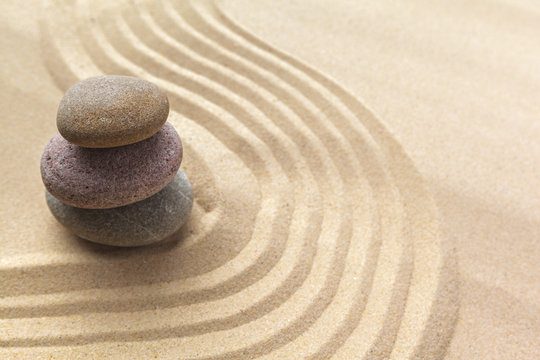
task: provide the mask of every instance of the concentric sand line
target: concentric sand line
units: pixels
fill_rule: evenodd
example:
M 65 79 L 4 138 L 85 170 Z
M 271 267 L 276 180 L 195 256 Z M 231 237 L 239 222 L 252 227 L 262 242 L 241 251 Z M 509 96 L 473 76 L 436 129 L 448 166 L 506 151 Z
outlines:
M 419 317 L 420 313 L 412 308 L 421 304 L 420 298 L 424 295 L 421 291 L 409 295 L 408 310 L 402 323 L 401 331 L 403 342 L 397 344 L 394 349 L 393 354 L 402 357 L 414 354 L 415 357 L 442 357 L 451 337 L 455 322 L 457 318 L 457 286 L 454 254 L 448 243 L 440 242 L 432 245 L 440 245 L 441 258 L 439 266 L 432 267 L 440 277 L 436 291 L 437 297 L 432 302 L 430 309 L 429 320 L 422 335 L 422 339 L 417 343 L 410 341 L 408 347 L 405 343 L 411 336 L 409 332 L 413 322 L 425 320 Z M 390 169 L 398 169 L 408 175 L 405 179 L 414 182 L 416 186 L 406 186 L 407 182 L 400 187 L 406 201 L 416 200 L 433 213 L 435 212 L 432 199 L 424 192 L 421 179 L 410 160 L 403 152 L 400 147 L 384 128 L 366 109 L 361 103 L 331 80 L 295 59 L 269 46 L 241 28 L 231 20 L 218 8 L 213 6 L 216 17 L 220 18 L 227 27 L 241 36 L 246 40 L 306 73 L 342 100 L 345 105 L 359 118 L 363 118 L 365 124 L 380 143 L 384 144 L 383 151 L 393 150 L 389 159 L 395 166 Z M 414 225 L 410 229 L 418 234 L 421 227 L 433 222 L 427 222 L 421 211 L 413 211 L 418 209 L 409 212 L 416 220 Z M 415 273 L 418 278 L 424 278 L 431 276 L 430 271 L 419 261 Z M 421 281 L 413 282 L 413 288 L 420 287 Z M 409 166 L 398 167 L 400 163 Z M 417 344 L 417 348 L 412 347 Z
M 236 286 L 239 282 L 237 281 L 235 282 Z
M 401 149 L 399 145 L 359 101 L 334 82 L 303 63 L 271 47 L 244 30 L 230 19 L 217 7 L 210 4 L 217 18 L 221 19 L 228 28 L 256 46 L 269 52 L 302 71 L 324 86 L 336 96 L 359 118 L 364 118 L 364 124 L 383 146 L 382 150 L 393 156 L 387 156 L 392 165 L 391 169 L 398 175 L 396 169 L 406 173 L 405 181 L 400 187 L 406 201 L 416 200 L 431 213 L 435 213 L 433 201 L 424 191 L 423 182 L 410 160 Z M 442 246 L 440 250 L 442 258 L 438 269 L 439 281 L 437 288 L 437 298 L 433 300 L 429 321 L 423 334 L 423 338 L 417 349 L 415 356 L 440 356 L 450 340 L 457 316 L 457 292 L 455 259 L 453 250 L 448 243 L 442 242 L 433 244 Z M 428 223 L 434 224 L 426 219 L 418 209 L 414 209 L 409 213 L 415 217 L 415 224 L 409 229 L 416 232 Z M 429 274 L 426 268 L 418 269 L 423 264 L 419 264 L 416 273 L 422 278 Z M 417 299 L 409 295 L 409 309 L 413 307 Z M 404 337 L 410 336 L 405 332 L 409 329 L 402 325 Z M 398 354 L 405 348 L 398 348 L 394 350 L 394 354 Z M 406 317 L 402 323 L 413 322 L 410 318 Z M 399 164 L 408 164 L 399 168 Z M 408 186 L 412 182 L 417 186 Z M 413 282 L 413 287 L 419 284 Z
M 136 6 L 101 4 L 91 8 L 85 3 L 47 11 L 50 17 L 42 22 L 44 60 L 56 83 L 63 89 L 79 79 L 102 72 L 141 76 L 157 83 L 169 92 L 175 124 L 187 138 L 191 151 L 210 173 L 199 174 L 196 166 L 186 168 L 197 189 L 211 177 L 218 199 L 205 191 L 193 226 L 186 242 L 174 243 L 152 254 L 156 266 L 161 256 L 171 274 L 145 277 L 144 281 L 106 276 L 103 282 L 93 281 L 72 285 L 61 273 L 79 274 L 84 267 L 93 271 L 131 269 L 146 255 L 120 254 L 103 265 L 99 261 L 105 253 L 77 252 L 61 270 L 45 263 L 38 270 L 8 265 L 2 275 L 25 274 L 18 279 L 45 273 L 48 280 L 60 275 L 55 284 L 36 289 L 7 286 L 10 291 L 0 302 L 1 327 L 9 330 L 0 340 L 0 344 L 29 357 L 68 347 L 73 354 L 86 354 L 92 345 L 108 355 L 125 356 L 133 341 L 145 341 L 144 349 L 137 347 L 138 357 L 159 349 L 176 358 L 302 358 L 441 358 L 450 339 L 456 312 L 453 257 L 438 237 L 435 209 L 414 167 L 393 138 L 364 106 L 332 81 L 297 60 L 266 45 L 229 19 L 211 3 L 164 3 L 137 2 Z M 245 175 L 247 187 L 240 189 L 223 181 L 241 173 Z M 217 231 L 246 220 L 242 233 L 227 231 L 219 236 Z M 179 259 L 190 259 L 197 269 L 190 271 L 174 263 Z M 143 278 L 151 268 L 142 266 L 136 273 Z M 35 328 L 31 338 L 20 329 Z M 80 21 L 78 32 L 65 31 Z M 213 144 L 213 152 L 202 146 L 207 140 Z M 232 213 L 225 207 L 238 206 Z M 31 310 L 42 301 L 44 306 Z
M 277 291 L 279 292 L 275 292 L 272 297 L 267 299 L 267 303 L 270 303 L 272 299 L 275 298 L 279 298 L 284 296 L 287 292 L 281 291 Z M 244 315 L 247 313 L 253 313 L 253 311 L 245 311 L 246 310 L 242 311 L 243 316 Z M 296 276 L 290 276 L 291 279 L 297 279 L 300 277 Z M 300 266 L 302 267 L 295 266 L 295 271 L 297 268 L 301 269 L 305 267 L 306 266 Z M 252 309 L 255 308 L 257 307 L 252 307 Z M 301 256 L 302 258 L 305 256 Z M 272 301 L 273 302 L 275 303 L 275 301 Z M 297 281 L 299 280 L 294 280 Z

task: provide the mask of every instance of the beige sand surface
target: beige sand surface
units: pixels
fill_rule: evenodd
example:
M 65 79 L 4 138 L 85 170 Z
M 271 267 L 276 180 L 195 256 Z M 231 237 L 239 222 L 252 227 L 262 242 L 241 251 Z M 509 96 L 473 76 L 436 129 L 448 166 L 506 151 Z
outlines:
M 210 1 L 55 1 L 10 1 L 1 3 L 1 159 L 0 358 L 120 358 L 207 359 L 394 358 L 535 359 L 540 357 L 540 140 L 540 47 L 540 7 L 533 2 L 476 1 L 273 1 L 223 0 L 216 4 Z M 38 167 L 41 151 L 55 130 L 55 110 L 64 90 L 80 79 L 104 73 L 134 75 L 156 82 L 168 92 L 172 108 L 170 120 L 182 137 L 185 147 L 184 167 L 194 186 L 196 201 L 189 224 L 165 243 L 141 249 L 114 249 L 80 241 L 58 225 L 46 208 Z

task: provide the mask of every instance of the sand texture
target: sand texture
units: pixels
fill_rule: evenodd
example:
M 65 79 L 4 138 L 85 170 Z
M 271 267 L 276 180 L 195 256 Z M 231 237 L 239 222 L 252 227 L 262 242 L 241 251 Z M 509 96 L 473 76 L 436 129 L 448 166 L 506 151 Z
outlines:
M 535 3 L 474 1 L 404 2 L 226 0 L 220 1 L 59 1 L 6 1 L 0 5 L 1 112 L 0 283 L 0 359 L 49 359 L 305 359 L 536 359 L 540 357 L 540 167 L 540 72 L 540 8 Z M 135 76 L 155 83 L 167 92 L 171 107 L 168 121 L 177 129 L 184 146 L 183 168 L 193 184 L 194 204 L 188 223 L 166 241 L 143 248 L 123 249 L 88 243 L 67 232 L 48 211 L 39 172 L 40 153 L 56 130 L 56 110 L 63 93 L 78 80 L 104 74 Z

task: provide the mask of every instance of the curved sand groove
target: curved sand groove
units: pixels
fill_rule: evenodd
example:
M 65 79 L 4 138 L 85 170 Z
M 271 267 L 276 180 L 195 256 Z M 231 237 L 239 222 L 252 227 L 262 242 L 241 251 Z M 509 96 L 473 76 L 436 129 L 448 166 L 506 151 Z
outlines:
M 262 161 L 253 161 L 256 163 L 265 163 Z M 234 139 L 233 138 L 233 140 L 234 140 Z
M 449 315 L 449 319 L 444 319 L 448 321 L 449 325 L 452 325 L 452 323 L 455 313 L 454 309 L 450 306 L 450 311 L 446 313 L 450 314 Z M 455 296 L 456 295 L 451 293 L 449 294 L 453 296 L 446 297 L 447 305 L 448 304 L 452 304 L 453 301 L 454 303 Z M 449 270 L 450 276 L 450 280 L 453 274 L 453 270 L 451 269 L 443 269 L 445 270 Z M 451 332 L 452 326 L 447 327 L 449 328 Z M 444 285 L 449 286 L 443 283 L 445 282 L 440 282 Z M 451 260 L 449 263 L 451 267 Z M 447 289 L 442 289 L 448 291 L 448 287 Z M 364 113 L 365 111 L 366 110 L 362 109 Z M 444 297 L 439 297 L 444 299 L 445 297 L 443 296 Z M 435 316 L 440 316 L 440 314 L 439 314 Z M 433 205 L 429 204 L 427 204 L 431 206 Z M 443 341 L 445 340 L 443 336 Z M 436 312 L 433 313 L 436 314 Z M 445 338 L 448 339 L 448 337 Z
M 420 358 L 427 358 L 442 357 L 451 338 L 457 315 L 457 290 L 455 259 L 453 250 L 447 242 L 436 242 L 432 244 L 427 243 L 423 245 L 440 245 L 441 263 L 429 269 L 423 264 L 419 263 L 414 274 L 419 278 L 425 279 L 430 276 L 430 269 L 435 270 L 440 277 L 436 289 L 436 298 L 432 300 L 431 307 L 427 307 L 430 312 L 422 337 L 418 342 L 410 341 L 409 346 L 404 343 L 411 338 L 410 329 L 415 320 L 420 323 L 426 319 L 419 316 L 424 313 L 413 307 L 420 306 L 425 295 L 422 290 L 415 294 L 409 295 L 408 310 L 402 322 L 401 333 L 404 341 L 396 345 L 393 352 L 394 356 L 403 357 L 408 355 Z M 432 213 L 435 212 L 432 199 L 424 192 L 421 179 L 410 160 L 403 152 L 400 147 L 384 128 L 367 110 L 360 102 L 333 81 L 292 57 L 273 48 L 243 29 L 228 17 L 217 7 L 211 5 L 216 17 L 220 19 L 225 26 L 257 47 L 272 54 L 302 71 L 321 84 L 338 97 L 358 118 L 363 118 L 365 126 L 369 128 L 372 134 L 377 137 L 379 142 L 386 145 L 386 149 L 393 149 L 393 154 L 388 158 L 395 166 L 400 163 L 409 165 L 398 169 L 406 172 L 411 181 L 416 182 L 415 186 L 405 183 L 400 186 L 405 201 L 415 200 Z M 410 211 L 415 219 L 414 226 L 409 229 L 418 233 L 422 225 L 432 224 L 432 234 L 436 234 L 436 221 L 427 222 L 420 211 Z M 430 250 L 429 246 L 419 247 L 419 250 Z M 422 282 L 412 282 L 413 289 Z M 430 258 L 422 257 L 423 262 Z
M 182 273 L 184 272 L 178 272 L 179 273 L 175 276 L 181 275 L 179 276 L 186 276 Z M 213 241 L 212 243 L 214 243 Z M 65 284 L 64 285 L 65 287 Z
M 106 341 L 147 341 L 148 349 L 165 347 L 181 358 L 245 358 L 268 354 L 268 358 L 290 358 L 292 354 L 299 356 L 350 358 L 352 354 L 380 358 L 392 354 L 397 357 L 441 357 L 451 334 L 453 315 L 449 305 L 454 298 L 445 301 L 453 270 L 445 249 L 439 244 L 432 202 L 420 185 L 406 186 L 420 180 L 410 162 L 386 131 L 359 102 L 321 75 L 293 59 L 263 44 L 230 21 L 214 7 L 182 6 L 177 13 L 170 13 L 171 6 L 165 2 L 165 12 L 141 5 L 138 16 L 129 9 L 120 16 L 109 14 L 114 22 L 105 23 L 99 12 L 94 15 L 105 36 L 96 43 L 84 45 L 100 71 L 141 75 L 157 82 L 163 76 L 168 80 L 158 83 L 175 97 L 173 109 L 207 128 L 205 136 L 214 136 L 237 155 L 244 155 L 229 140 L 248 137 L 251 151 L 261 151 L 259 140 L 268 146 L 274 157 L 263 151 L 258 158 L 242 158 L 243 163 L 257 178 L 261 196 L 261 213 L 274 200 L 293 198 L 294 208 L 278 207 L 271 214 L 291 216 L 289 227 L 275 222 L 278 230 L 253 225 L 252 239 L 230 262 L 238 261 L 240 274 L 246 265 L 265 270 L 252 282 L 245 276 L 243 285 L 225 297 L 205 298 L 205 293 L 191 305 L 169 298 L 169 309 L 142 312 L 143 306 L 129 310 L 124 303 L 109 302 L 108 314 L 88 313 L 85 322 L 92 325 L 91 333 L 72 326 L 73 317 L 61 313 L 62 305 L 44 327 L 32 319 L 5 320 L 2 325 L 12 329 L 31 327 L 37 329 L 32 339 L 12 333 L 2 338 L 1 345 L 9 346 L 75 345 Z M 256 243 L 260 231 L 275 235 L 277 230 L 283 233 L 284 249 L 263 251 L 258 258 L 244 250 Z M 206 274 L 171 283 L 135 286 L 140 296 L 154 288 L 174 296 L 193 280 L 211 280 L 203 276 L 226 269 L 227 263 Z M 195 76 L 187 95 L 174 84 L 185 79 L 174 63 L 187 47 L 192 61 L 182 65 L 210 81 Z M 121 289 L 92 289 L 77 294 L 82 300 L 91 293 L 102 301 Z M 230 132 L 218 119 L 227 115 L 218 110 L 204 111 L 209 102 L 232 114 Z M 100 343 L 99 347 L 110 354 L 116 353 L 114 344 Z M 277 172 L 273 178 L 260 169 L 261 164 Z M 156 38 L 141 36 L 147 24 Z M 270 186 L 272 180 L 292 190 L 284 192 L 277 186 Z M 48 351 L 41 348 L 20 350 L 24 353 Z M 182 101 L 196 101 L 192 108 L 184 108 Z M 150 59 L 141 57 L 150 48 L 154 51 Z M 436 325 L 442 325 L 442 336 L 436 337 Z M 167 19 L 182 20 L 167 28 Z M 104 42 L 113 45 L 105 51 L 99 50 Z M 210 116 L 213 122 L 198 118 L 203 114 Z M 196 40 L 186 43 L 186 33 Z M 225 276 L 211 278 L 218 284 Z M 91 37 L 81 35 L 81 40 L 93 41 Z M 76 351 L 88 351 L 86 346 L 79 346 Z M 281 171 L 287 182 L 279 181 Z M 180 248 L 169 252 L 181 255 Z M 260 212 L 254 222 L 262 222 Z M 220 64 L 226 65 L 231 71 L 226 72 Z M 276 158 L 281 166 L 271 165 Z M 208 154 L 197 152 L 203 158 Z
M 251 168 L 255 171 L 261 171 L 257 166 L 263 163 L 268 163 L 268 161 L 265 161 L 254 159 L 250 160 L 246 160 L 249 165 L 256 164 Z M 238 146 L 238 143 L 240 143 L 243 141 L 235 138 L 237 136 L 225 136 L 226 140 L 230 142 L 232 139 L 232 146 Z M 199 108 L 194 111 L 199 117 L 209 117 L 209 118 L 213 117 L 212 114 L 205 114 L 205 111 Z M 270 236 L 272 237 L 274 242 L 273 247 L 279 247 L 275 245 L 283 244 L 279 239 L 274 236 Z M 214 131 L 219 127 L 216 124 L 217 119 L 214 115 L 214 121 L 213 125 Z M 186 101 L 181 98 L 178 102 L 185 108 Z M 106 39 L 102 39 L 101 43 L 106 43 Z M 96 48 L 91 48 L 89 52 L 93 52 Z M 118 72 L 125 71 L 118 67 Z M 188 110 L 186 115 L 189 115 L 190 112 L 194 112 Z M 244 150 L 237 150 L 235 152 L 241 152 Z M 173 95 L 173 103 L 174 101 L 174 93 Z M 287 216 L 281 218 L 289 218 Z M 86 46 L 90 46 L 87 43 Z M 193 83 L 189 84 L 193 86 Z M 195 84 L 195 88 L 196 86 L 199 84 Z M 240 146 L 244 146 L 241 143 Z M 275 169 L 273 172 L 275 173 Z M 110 69 L 110 63 L 109 66 Z M 268 209 L 263 209 L 266 210 Z
M 236 284 L 240 283 L 238 282 L 240 281 L 236 281 Z M 275 244 L 274 245 L 275 247 Z
M 286 293 L 285 291 L 278 291 L 270 297 L 266 298 L 266 303 L 275 302 L 275 301 L 271 299 L 283 297 Z M 298 280 L 299 276 L 293 274 L 298 273 L 297 269 L 302 269 L 306 266 L 302 264 L 299 266 L 295 266 L 294 269 L 292 276 L 288 277 L 293 280 L 298 282 Z M 250 310 L 261 306 L 257 306 L 253 307 L 249 310 L 244 310 L 238 315 L 245 318 L 245 314 L 255 313 L 253 312 L 255 311 Z M 305 258 L 309 259 L 310 257 L 304 255 L 308 255 L 309 254 L 304 254 L 298 257 L 301 258 Z M 245 320 L 248 322 L 249 318 Z M 230 321 L 229 324 L 234 322 Z M 242 114 L 238 114 L 239 117 Z M 305 272 L 305 269 L 304 271 L 301 272 Z
M 450 317 L 452 317 L 452 312 L 450 312 Z M 449 300 L 449 303 L 453 302 L 451 301 L 453 300 Z M 450 328 L 451 330 L 451 327 Z
M 138 249 L 109 251 L 98 255 L 101 263 L 87 260 L 96 260 L 95 254 L 89 253 L 86 259 L 74 263 L 67 254 L 66 261 L 56 261 L 52 264 L 27 268 L 20 267 L 4 269 L 1 273 L 5 278 L 2 284 L 10 289 L 10 295 L 46 293 L 66 291 L 66 283 L 73 289 L 83 289 L 95 287 L 109 287 L 142 284 L 157 281 L 170 281 L 175 279 L 188 277 L 211 270 L 208 266 L 214 266 L 218 262 L 225 263 L 231 255 L 226 252 L 240 248 L 250 239 L 242 240 L 248 236 L 234 236 L 236 231 L 229 226 L 218 226 L 199 234 L 201 238 L 208 238 L 208 241 L 198 241 L 191 246 L 176 246 L 171 253 L 170 244 L 166 244 L 142 251 Z M 217 254 L 203 263 L 204 258 L 195 256 L 197 252 L 205 251 L 225 234 L 230 233 L 230 239 L 236 242 L 228 244 L 224 243 L 227 247 L 221 254 Z M 230 210 L 239 206 L 230 202 L 240 188 L 227 191 L 220 197 L 225 200 L 224 207 Z M 42 279 L 53 279 L 72 278 L 68 281 L 44 281 L 32 286 L 33 274 Z M 253 203 L 242 201 L 242 208 L 250 207 L 256 213 L 258 196 L 252 196 Z M 238 169 L 239 173 L 247 179 L 242 190 L 256 189 L 250 186 L 249 175 Z M 244 224 L 236 222 L 236 225 L 249 230 L 250 226 L 250 216 L 243 218 Z M 174 267 L 178 271 L 170 273 L 162 273 L 158 269 Z M 123 275 L 116 278 L 101 276 L 110 271 Z M 145 264 L 133 269 L 132 263 L 143 260 Z M 215 192 L 213 195 L 223 192 L 217 188 L 204 189 Z M 228 212 L 222 218 L 232 222 Z M 103 248 L 84 244 L 87 249 Z M 176 256 L 164 257 L 163 252 Z M 176 254 L 178 248 L 182 248 L 181 253 Z M 224 168 L 233 164 L 225 163 Z M 79 274 L 83 270 L 84 278 Z M 199 170 L 205 170 L 203 165 Z M 94 259 L 87 259 L 93 255 Z M 9 286 L 11 282 L 14 286 Z
M 64 268 L 60 268 L 58 272 L 53 275 L 55 275 L 54 277 L 60 273 L 64 274 L 69 272 Z M 37 289 L 33 288 L 32 290 L 35 292 L 37 292 L 46 291 L 42 289 Z M 181 274 L 185 274 L 185 271 L 179 271 L 176 273 Z M 57 289 L 52 289 L 50 290 L 46 290 L 49 291 L 54 291 Z M 84 61 L 77 61 L 78 64 Z M 84 284 L 88 284 L 85 280 Z M 65 72 L 61 72 L 62 75 Z M 77 270 L 73 271 L 76 272 L 77 272 Z M 43 272 L 41 271 L 40 272 L 43 274 Z M 76 60 L 80 60 L 80 57 L 79 59 Z M 211 189 L 210 191 L 212 191 Z M 193 258 L 192 256 L 191 258 Z M 43 269 L 39 269 L 41 270 Z M 49 270 L 51 270 L 50 268 Z M 52 275 L 51 277 L 53 277 Z M 46 281 L 45 283 L 47 283 Z

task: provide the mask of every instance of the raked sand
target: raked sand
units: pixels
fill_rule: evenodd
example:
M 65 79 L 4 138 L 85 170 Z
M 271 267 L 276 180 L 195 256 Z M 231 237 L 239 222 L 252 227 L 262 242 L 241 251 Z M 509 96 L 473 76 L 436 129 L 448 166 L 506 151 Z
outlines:
M 443 359 L 534 359 L 540 357 L 540 167 L 540 79 L 539 66 L 540 8 L 532 2 L 443 2 L 274 1 L 81 1 L 7 2 L 1 3 L 1 137 L 0 357 L 19 359 L 51 358 L 268 359 Z M 165 242 L 145 248 L 119 249 L 87 243 L 66 232 L 48 212 L 39 172 L 39 157 L 55 130 L 56 109 L 64 91 L 79 80 L 101 74 L 132 75 L 154 82 L 167 91 L 171 105 L 170 121 L 182 138 L 184 149 L 183 167 L 194 185 L 195 204 L 188 224 Z

